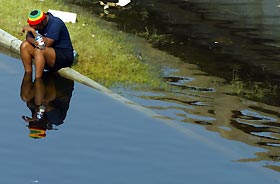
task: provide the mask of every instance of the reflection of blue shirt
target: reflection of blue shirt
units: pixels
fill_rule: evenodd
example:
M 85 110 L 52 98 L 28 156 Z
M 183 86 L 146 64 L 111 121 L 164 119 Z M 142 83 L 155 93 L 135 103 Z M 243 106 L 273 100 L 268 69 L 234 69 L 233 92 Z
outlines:
M 72 97 L 72 93 L 74 89 L 74 81 L 63 77 L 61 76 L 57 73 L 51 73 L 47 72 L 43 74 L 44 85 L 45 84 L 47 89 L 47 86 L 55 85 L 55 91 L 56 97 L 54 100 L 50 101 L 48 105 L 49 105 L 53 108 L 49 111 L 46 111 L 44 115 L 42 120 L 29 123 L 30 127 L 39 127 L 45 129 L 45 130 L 51 128 L 47 126 L 53 125 L 57 125 L 56 126 L 63 124 L 65 119 L 66 118 L 68 109 L 69 109 L 70 101 Z M 34 113 L 36 113 L 35 106 L 34 97 L 27 105 L 31 112 L 33 117 Z M 54 83 L 50 82 L 54 80 Z
M 54 48 L 70 49 L 71 50 L 73 49 L 69 33 L 67 28 L 65 24 L 60 18 L 56 17 L 54 17 L 51 13 L 47 13 L 48 17 L 49 17 L 47 25 L 43 30 L 44 31 L 40 32 L 42 35 L 48 38 L 55 40 L 52 46 Z
M 52 101 L 50 103 L 54 108 L 50 111 L 45 113 L 50 123 L 57 126 L 61 124 L 62 124 L 66 117 L 68 109 L 69 109 L 70 102 L 74 88 L 74 81 L 63 77 L 58 74 L 52 74 L 48 77 L 52 77 L 55 83 L 56 94 L 56 98 Z M 46 82 L 48 81 L 47 74 L 46 76 Z
M 53 101 L 52 102 L 53 106 L 54 104 L 54 109 L 53 109 L 50 111 L 45 112 L 45 116 L 46 116 L 50 123 L 57 126 L 63 124 L 66 117 L 70 102 L 71 96 L 67 98 L 66 97 L 62 98 L 61 99 L 57 98 Z

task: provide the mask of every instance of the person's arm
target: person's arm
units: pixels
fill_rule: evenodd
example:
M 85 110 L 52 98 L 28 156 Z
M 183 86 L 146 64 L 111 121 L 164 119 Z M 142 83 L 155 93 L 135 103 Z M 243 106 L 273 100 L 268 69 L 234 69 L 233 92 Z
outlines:
M 23 34 L 26 31 L 27 32 L 26 37 L 26 39 L 28 42 L 36 47 L 38 47 L 38 44 L 36 40 L 35 41 L 36 34 L 36 30 L 30 26 L 28 25 L 27 25 L 23 27 L 22 30 Z M 54 42 L 54 40 L 50 38 L 48 38 L 44 36 L 43 35 L 43 39 L 47 47 L 51 47 L 51 46 Z
M 24 25 L 26 26 L 22 27 L 22 31 L 24 34 L 25 31 L 28 32 L 32 33 L 34 38 L 36 35 L 36 30 L 30 26 L 28 25 Z
M 36 47 L 38 47 L 38 43 L 35 39 L 35 38 L 30 35 L 33 33 L 28 34 L 26 35 L 26 39 L 28 42 Z
M 36 30 L 30 26 L 28 25 L 27 25 L 23 27 L 22 30 L 23 34 L 26 30 L 27 34 L 26 35 L 26 40 L 31 44 L 37 47 L 38 45 L 37 41 L 35 39 L 36 34 Z
M 54 42 L 54 40 L 50 38 L 48 38 L 44 36 L 43 35 L 43 39 L 47 47 L 51 47 Z

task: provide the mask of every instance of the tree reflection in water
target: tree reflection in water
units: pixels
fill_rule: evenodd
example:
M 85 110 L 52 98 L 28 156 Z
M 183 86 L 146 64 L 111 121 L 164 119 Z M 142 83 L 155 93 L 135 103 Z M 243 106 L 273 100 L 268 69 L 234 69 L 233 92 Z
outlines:
M 58 126 L 64 123 L 67 113 L 74 88 L 74 81 L 65 78 L 61 76 L 55 72 L 45 72 L 42 78 L 37 78 L 33 80 L 32 73 L 25 73 L 22 80 L 21 87 L 20 95 L 22 100 L 26 103 L 31 112 L 31 117 L 26 116 L 22 116 L 23 120 L 28 123 L 27 127 L 29 128 L 30 132 L 29 136 L 33 138 L 42 138 L 46 136 L 46 130 L 51 130 L 55 129 L 54 126 Z

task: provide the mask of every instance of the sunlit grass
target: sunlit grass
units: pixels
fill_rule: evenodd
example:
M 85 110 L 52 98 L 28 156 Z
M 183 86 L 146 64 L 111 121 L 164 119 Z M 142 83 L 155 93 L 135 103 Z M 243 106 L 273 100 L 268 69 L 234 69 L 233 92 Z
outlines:
M 113 27 L 109 27 L 88 12 L 78 7 L 73 7 L 64 4 L 60 1 L 48 0 L 44 1 L 32 0 L 24 0 L 20 1 L 14 0 L 1 0 L 1 4 L 6 6 L 1 6 L 0 10 L 0 27 L 4 30 L 10 33 L 21 40 L 25 40 L 25 34 L 21 34 L 21 29 L 26 23 L 28 12 L 33 9 L 40 9 L 46 12 L 48 9 L 52 9 L 73 12 L 78 14 L 76 24 L 66 23 L 69 30 L 74 48 L 79 52 L 79 62 L 72 68 L 106 86 L 121 84 L 125 85 L 129 84 L 160 85 L 161 81 L 158 70 L 144 63 L 137 57 L 132 48 L 132 43 L 126 42 L 126 35 Z

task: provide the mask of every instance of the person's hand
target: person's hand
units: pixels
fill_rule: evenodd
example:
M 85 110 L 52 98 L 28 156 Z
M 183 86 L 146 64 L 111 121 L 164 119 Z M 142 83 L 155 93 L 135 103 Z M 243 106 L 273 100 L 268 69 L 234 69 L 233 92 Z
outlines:
M 37 120 L 35 116 L 34 117 L 22 116 L 22 119 L 26 122 L 33 122 Z
M 24 34 L 25 31 L 29 32 L 33 32 L 32 33 L 34 36 L 35 38 L 36 34 L 36 30 L 30 26 L 28 25 L 24 25 L 26 26 L 22 27 L 22 31 Z
M 34 42 L 32 43 L 35 47 L 39 49 L 39 44 L 34 38 Z

